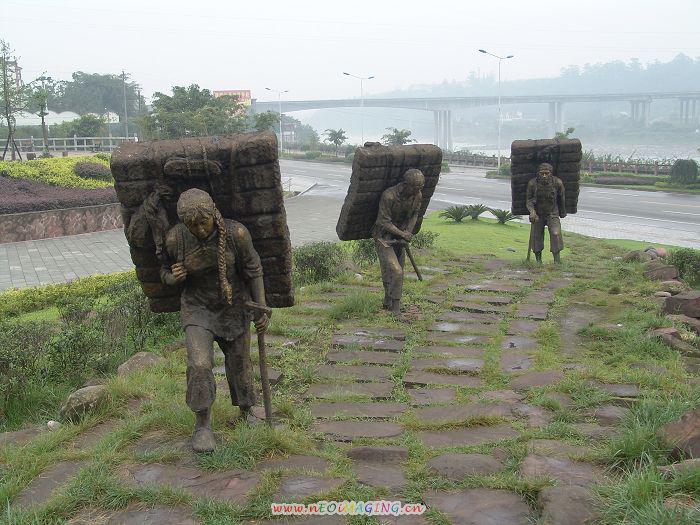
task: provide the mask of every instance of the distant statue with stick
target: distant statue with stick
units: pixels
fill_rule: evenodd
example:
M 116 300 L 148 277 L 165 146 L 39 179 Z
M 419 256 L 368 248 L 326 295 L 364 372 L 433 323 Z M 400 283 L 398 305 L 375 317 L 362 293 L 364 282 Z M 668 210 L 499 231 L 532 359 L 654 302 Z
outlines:
M 423 200 L 422 191 L 425 181 L 423 173 L 417 169 L 409 169 L 404 173 L 402 182 L 385 190 L 381 196 L 377 218 L 372 231 L 372 236 L 375 242 L 380 265 L 384 290 L 384 298 L 383 307 L 396 315 L 400 315 L 400 303 L 403 285 L 405 254 L 408 254 L 420 279 L 420 273 L 411 255 L 409 242 L 412 238 Z
M 550 248 L 555 262 L 560 263 L 560 253 L 564 247 L 560 219 L 566 216 L 565 188 L 561 180 L 553 174 L 553 167 L 548 163 L 543 163 L 538 166 L 537 176 L 529 181 L 527 186 L 526 203 L 531 224 L 530 247 L 534 253 L 537 262 L 542 263 L 542 252 L 544 248 L 544 227 L 548 227 L 550 239 Z

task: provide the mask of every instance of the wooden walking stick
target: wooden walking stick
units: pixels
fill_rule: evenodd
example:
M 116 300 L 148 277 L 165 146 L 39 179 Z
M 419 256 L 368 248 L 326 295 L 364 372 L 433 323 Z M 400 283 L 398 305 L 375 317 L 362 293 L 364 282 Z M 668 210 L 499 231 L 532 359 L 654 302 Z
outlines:
M 272 416 L 271 393 L 266 362 L 265 332 L 257 332 L 260 373 L 265 414 L 265 418 L 268 425 L 272 426 Z M 272 313 L 271 308 L 259 304 L 248 300 L 245 304 L 246 308 L 255 312 L 263 313 L 271 317 Z

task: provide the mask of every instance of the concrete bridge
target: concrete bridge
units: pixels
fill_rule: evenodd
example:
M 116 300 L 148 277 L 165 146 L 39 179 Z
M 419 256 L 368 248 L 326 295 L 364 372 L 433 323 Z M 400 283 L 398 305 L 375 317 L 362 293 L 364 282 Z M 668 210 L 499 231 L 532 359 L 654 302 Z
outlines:
M 642 125 L 648 124 L 652 100 L 669 99 L 677 99 L 680 105 L 680 120 L 684 123 L 696 122 L 700 113 L 700 91 L 692 92 L 646 92 L 610 94 L 501 96 L 501 105 L 526 104 L 548 104 L 551 133 L 564 130 L 564 112 L 565 104 L 588 102 L 630 102 L 630 116 Z M 485 106 L 493 106 L 498 104 L 498 96 L 483 96 L 479 97 L 390 98 L 338 99 L 295 101 L 282 101 L 282 112 L 289 112 L 316 109 L 356 107 L 397 108 L 432 111 L 434 115 L 435 131 L 435 143 L 443 148 L 452 149 L 452 111 Z M 278 101 L 261 102 L 254 99 L 251 108 L 252 112 L 278 111 L 279 105 Z

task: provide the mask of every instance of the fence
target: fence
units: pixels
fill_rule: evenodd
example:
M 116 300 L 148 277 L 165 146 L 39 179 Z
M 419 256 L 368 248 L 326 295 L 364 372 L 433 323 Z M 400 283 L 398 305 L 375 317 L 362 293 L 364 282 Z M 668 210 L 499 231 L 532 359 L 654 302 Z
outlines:
M 75 137 L 55 138 L 48 138 L 48 147 L 49 151 L 101 152 L 99 151 L 111 152 L 125 141 L 138 142 L 137 136 L 129 137 L 117 137 L 113 136 L 103 137 Z M 43 138 L 38 138 L 31 137 L 27 138 L 15 138 L 15 142 L 19 148 L 21 152 L 37 152 L 39 153 L 43 151 Z M 0 152 L 5 149 L 6 139 L 0 140 Z

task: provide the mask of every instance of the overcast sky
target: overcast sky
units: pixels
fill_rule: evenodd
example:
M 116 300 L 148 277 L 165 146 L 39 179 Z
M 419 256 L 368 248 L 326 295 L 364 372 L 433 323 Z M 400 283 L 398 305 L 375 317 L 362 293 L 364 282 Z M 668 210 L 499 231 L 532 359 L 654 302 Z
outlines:
M 195 83 L 210 89 L 250 89 L 258 100 L 277 98 L 264 88 L 287 89 L 286 99 L 341 98 L 358 96 L 359 82 L 341 74 L 345 71 L 377 78 L 366 83 L 366 93 L 378 93 L 415 84 L 464 79 L 471 69 L 495 74 L 497 60 L 477 52 L 481 46 L 497 54 L 515 54 L 515 58 L 503 64 L 503 79 L 557 76 L 562 66 L 637 58 L 644 63 L 656 60 L 667 61 L 679 53 L 700 57 L 700 0 L 500 0 L 478 1 L 456 0 L 353 1 L 279 0 L 248 1 L 200 0 L 120 0 L 115 2 L 75 0 L 0 0 L 0 37 L 8 41 L 19 56 L 26 81 L 44 72 L 58 79 L 68 79 L 73 71 L 116 73 L 124 69 L 142 86 L 147 97 L 156 91 L 168 91 L 171 86 Z

